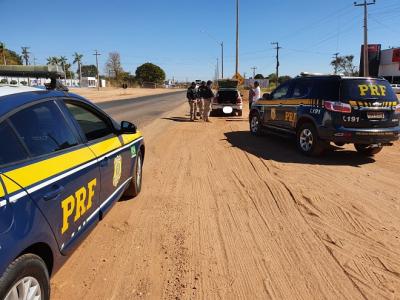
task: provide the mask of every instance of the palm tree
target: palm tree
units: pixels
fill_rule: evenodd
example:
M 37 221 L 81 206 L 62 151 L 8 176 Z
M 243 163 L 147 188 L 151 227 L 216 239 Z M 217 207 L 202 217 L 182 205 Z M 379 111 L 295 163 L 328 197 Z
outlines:
M 28 65 L 30 56 L 30 52 L 28 51 L 29 47 L 21 47 L 22 51 L 22 56 L 25 61 L 25 64 Z
M 60 56 L 62 57 L 59 57 L 59 63 L 60 63 L 62 67 L 64 72 L 65 78 L 66 80 L 66 69 L 67 59 L 68 61 L 67 57 L 63 56 Z
M 74 58 L 73 64 L 78 64 L 79 76 L 79 85 L 81 85 L 81 81 L 82 77 L 81 67 L 83 55 L 76 52 L 75 52 L 73 56 Z
M 2 42 L 0 42 L 0 52 L 3 58 L 3 61 L 4 65 L 7 65 L 5 53 L 6 47 L 5 49 L 5 44 Z
M 52 57 L 48 57 L 47 60 L 47 65 L 59 65 L 60 63 L 60 59 L 58 57 L 54 56 Z

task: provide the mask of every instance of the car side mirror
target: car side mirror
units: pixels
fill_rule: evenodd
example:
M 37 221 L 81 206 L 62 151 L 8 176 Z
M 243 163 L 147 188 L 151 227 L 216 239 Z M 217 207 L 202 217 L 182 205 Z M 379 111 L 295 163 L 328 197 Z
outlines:
M 264 99 L 262 100 L 271 100 L 271 94 L 269 93 L 264 93 L 262 98 Z
M 121 123 L 120 132 L 123 134 L 133 134 L 137 133 L 137 129 L 136 125 L 130 122 L 126 121 L 122 121 Z

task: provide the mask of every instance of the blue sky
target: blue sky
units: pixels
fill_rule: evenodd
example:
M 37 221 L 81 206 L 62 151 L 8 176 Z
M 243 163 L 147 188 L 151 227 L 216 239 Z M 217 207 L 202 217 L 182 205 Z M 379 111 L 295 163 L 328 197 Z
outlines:
M 84 54 L 84 64 L 94 64 L 93 50 L 98 49 L 101 54 L 100 67 L 102 72 L 109 52 L 118 51 L 121 55 L 124 69 L 133 73 L 138 66 L 147 61 L 155 63 L 165 69 L 168 77 L 183 80 L 205 79 L 214 77 L 216 58 L 220 56 L 220 48 L 214 39 L 225 42 L 225 76 L 232 76 L 234 72 L 235 48 L 235 0 L 205 0 L 201 1 L 179 0 L 166 1 L 162 0 L 143 1 L 129 0 L 100 1 L 86 0 L 55 1 L 45 0 L 30 1 L 0 0 L 0 38 L 8 48 L 19 51 L 21 46 L 28 46 L 39 64 L 44 64 L 48 56 L 66 56 L 71 59 L 75 51 Z M 358 66 L 360 46 L 363 41 L 362 28 L 362 7 L 354 8 L 352 0 L 260 0 L 256 1 L 240 0 L 241 14 L 240 43 L 240 73 L 252 74 L 250 67 L 257 66 L 257 72 L 266 75 L 275 71 L 275 53 L 270 42 L 279 41 L 282 47 L 280 73 L 293 76 L 302 71 L 331 72 L 329 64 L 333 53 L 354 54 Z M 377 4 L 369 7 L 370 43 L 381 43 L 383 47 L 400 46 L 400 0 L 377 0 Z

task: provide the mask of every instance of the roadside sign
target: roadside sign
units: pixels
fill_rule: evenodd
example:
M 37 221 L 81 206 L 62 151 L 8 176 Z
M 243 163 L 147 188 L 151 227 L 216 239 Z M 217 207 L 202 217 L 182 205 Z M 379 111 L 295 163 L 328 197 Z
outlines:
M 236 80 L 237 80 L 239 85 L 243 85 L 244 84 L 244 80 L 245 80 L 243 76 L 239 73 L 236 73 L 232 78 Z

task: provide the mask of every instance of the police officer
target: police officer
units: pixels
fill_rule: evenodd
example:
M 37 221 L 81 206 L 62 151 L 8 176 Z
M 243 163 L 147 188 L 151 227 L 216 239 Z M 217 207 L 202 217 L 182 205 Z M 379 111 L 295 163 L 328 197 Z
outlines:
M 199 115 L 202 120 L 203 117 L 203 107 L 204 109 L 203 102 L 203 93 L 206 87 L 206 82 L 204 81 L 202 81 L 200 86 L 198 87 L 197 94 L 198 95 L 197 100 L 197 106 L 199 111 Z
M 192 82 L 190 87 L 188 88 L 187 93 L 187 97 L 190 108 L 190 120 L 192 121 L 197 120 L 197 115 L 196 117 L 197 109 L 197 102 L 198 94 L 195 82 Z
M 203 104 L 203 120 L 207 122 L 210 122 L 209 117 L 211 109 L 211 104 L 214 97 L 215 96 L 212 90 L 212 81 L 209 80 L 207 83 L 206 87 L 204 88 L 202 92 Z

